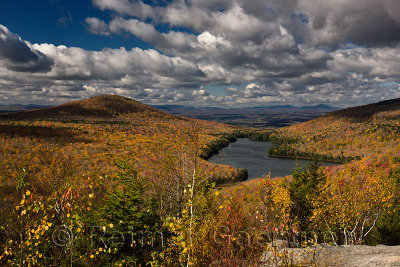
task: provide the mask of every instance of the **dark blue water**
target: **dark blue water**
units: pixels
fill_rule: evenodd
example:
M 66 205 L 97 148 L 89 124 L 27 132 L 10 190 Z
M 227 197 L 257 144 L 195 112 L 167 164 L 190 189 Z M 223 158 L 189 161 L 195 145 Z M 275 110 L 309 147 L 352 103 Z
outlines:
M 292 173 L 297 164 L 303 166 L 311 161 L 306 160 L 284 159 L 269 157 L 267 156 L 267 152 L 272 143 L 266 142 L 251 141 L 246 138 L 238 138 L 238 141 L 223 149 L 217 154 L 210 158 L 209 161 L 214 163 L 228 165 L 235 167 L 244 168 L 248 170 L 249 179 L 258 178 L 262 177 L 270 172 L 271 177 L 280 177 L 288 175 Z M 327 166 L 332 165 L 339 165 L 336 163 L 331 163 L 321 162 L 321 165 Z

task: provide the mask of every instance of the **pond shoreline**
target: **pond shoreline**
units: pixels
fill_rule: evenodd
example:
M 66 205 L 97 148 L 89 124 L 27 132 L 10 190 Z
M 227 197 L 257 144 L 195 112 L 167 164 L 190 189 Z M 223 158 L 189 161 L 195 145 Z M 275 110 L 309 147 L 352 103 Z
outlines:
M 224 134 L 220 135 L 218 139 L 208 144 L 206 148 L 201 153 L 200 157 L 208 161 L 212 157 L 220 153 L 221 150 L 227 147 L 232 144 L 237 142 L 238 138 L 246 138 L 253 142 L 270 143 L 274 145 L 279 145 L 279 143 L 275 142 L 269 138 L 270 134 L 269 132 L 260 133 L 251 131 L 247 132 L 240 131 L 235 133 Z M 299 160 L 313 160 L 313 156 L 307 157 L 309 156 L 280 156 L 275 154 L 269 155 L 269 157 L 274 158 L 288 159 Z M 326 159 L 325 155 L 321 154 L 314 154 L 318 158 L 324 158 L 323 160 L 319 159 L 320 162 L 324 162 L 342 164 L 346 162 L 338 160 L 334 160 Z
M 310 162 L 309 158 L 304 159 L 296 158 L 272 157 L 267 155 L 268 149 L 274 145 L 273 143 L 264 141 L 254 141 L 247 138 L 239 138 L 234 142 L 230 143 L 208 159 L 208 161 L 217 164 L 221 164 L 248 170 L 248 179 L 262 178 L 269 174 L 271 178 L 280 177 L 291 175 L 296 166 L 304 166 Z M 333 162 L 321 161 L 322 165 L 330 166 L 340 164 L 337 162 Z
M 302 157 L 296 156 L 298 157 L 286 156 L 281 156 L 271 155 L 268 157 L 275 158 L 286 159 L 301 160 L 305 160 L 312 161 L 312 158 L 310 157 Z M 318 160 L 319 162 L 334 163 L 340 165 L 344 163 L 342 161 L 326 160 Z

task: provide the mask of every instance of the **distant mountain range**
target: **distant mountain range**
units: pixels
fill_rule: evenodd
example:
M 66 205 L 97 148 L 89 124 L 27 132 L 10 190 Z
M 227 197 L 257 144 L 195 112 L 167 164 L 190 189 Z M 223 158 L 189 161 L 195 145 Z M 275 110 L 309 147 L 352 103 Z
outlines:
M 258 106 L 254 107 L 232 108 L 208 107 L 191 107 L 179 105 L 152 105 L 156 108 L 167 113 L 193 118 L 218 122 L 236 125 L 256 127 L 278 127 L 287 126 L 292 124 L 309 120 L 323 115 L 332 111 L 338 110 L 338 108 L 323 104 L 312 106 L 304 106 L 298 107 L 290 105 Z
M 93 117 L 115 117 L 121 114 L 127 114 L 139 112 L 149 112 L 163 114 L 169 114 L 236 125 L 256 127 L 281 127 L 309 120 L 323 115 L 332 111 L 337 110 L 337 108 L 322 104 L 314 106 L 307 106 L 297 107 L 289 105 L 261 106 L 255 107 L 233 108 L 207 107 L 193 107 L 178 105 L 158 105 L 148 106 L 136 101 L 120 96 L 108 95 L 104 95 L 67 103 L 58 106 L 30 105 L 0 105 L 0 119 L 13 118 L 33 118 L 50 117 L 55 118 L 78 117 L 86 116 Z
M 0 105 L 0 112 L 13 112 L 26 110 L 30 110 L 48 108 L 53 106 L 45 105 L 38 105 L 32 104 L 24 105 L 20 104 L 17 104 L 13 105 Z
M 175 114 L 186 116 L 201 115 L 206 115 L 237 114 L 249 115 L 254 114 L 266 114 L 279 112 L 280 113 L 292 113 L 310 111 L 320 113 L 325 113 L 333 111 L 339 108 L 323 104 L 313 106 L 304 106 L 298 107 L 290 105 L 259 106 L 254 107 L 232 108 L 206 107 L 193 107 L 178 105 L 151 105 L 154 107 L 165 112 Z
M 239 111 L 241 112 L 245 111 L 264 110 L 288 109 L 289 110 L 306 110 L 331 111 L 338 110 L 338 108 L 331 106 L 323 104 L 312 106 L 304 106 L 298 107 L 290 105 L 285 105 L 263 106 L 250 107 L 238 108 L 230 108 L 208 107 L 194 107 L 179 105 L 149 105 L 160 110 L 170 112 L 193 111 L 206 111 L 211 112 L 215 111 L 226 112 L 235 112 Z M 54 106 L 48 105 L 43 105 L 29 104 L 25 105 L 21 104 L 15 104 L 13 105 L 0 105 L 0 111 L 8 112 L 39 109 L 49 108 Z

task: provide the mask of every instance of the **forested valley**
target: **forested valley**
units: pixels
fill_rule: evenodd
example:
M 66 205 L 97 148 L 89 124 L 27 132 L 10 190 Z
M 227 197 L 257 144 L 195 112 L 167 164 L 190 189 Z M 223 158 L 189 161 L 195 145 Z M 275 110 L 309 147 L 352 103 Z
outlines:
M 277 240 L 283 240 L 287 246 L 311 247 L 317 243 L 336 245 L 400 245 L 400 192 L 400 100 L 393 100 L 332 112 L 313 120 L 278 129 L 256 129 L 186 118 L 167 114 L 127 98 L 113 95 L 104 95 L 45 109 L 4 114 L 0 118 L 0 206 L 3 215 L 0 219 L 0 264 L 14 266 L 257 266 L 265 250 L 273 252 L 272 260 L 290 267 L 290 255 L 279 252 L 273 244 Z M 267 176 L 247 181 L 247 170 L 211 163 L 206 160 L 238 137 L 247 137 L 251 140 L 273 142 L 274 146 L 268 152 L 269 156 L 312 159 L 308 166 L 295 169 L 292 175 L 273 179 Z M 314 265 L 318 262 L 312 249 L 303 251 L 303 265 Z M 340 162 L 337 166 L 321 167 L 318 161 Z

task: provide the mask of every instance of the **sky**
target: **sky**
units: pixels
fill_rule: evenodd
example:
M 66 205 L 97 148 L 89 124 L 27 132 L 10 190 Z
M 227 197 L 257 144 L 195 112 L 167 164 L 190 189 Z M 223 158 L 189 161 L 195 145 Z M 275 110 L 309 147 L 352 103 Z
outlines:
M 41 104 L 52 105 L 103 94 L 116 94 L 130 97 L 147 104 L 166 104 L 194 106 L 242 107 L 283 104 L 304 105 L 328 104 L 339 107 L 352 106 L 400 97 L 400 0 L 390 0 L 170 0 L 140 1 L 132 0 L 2 0 L 0 11 L 0 104 Z

